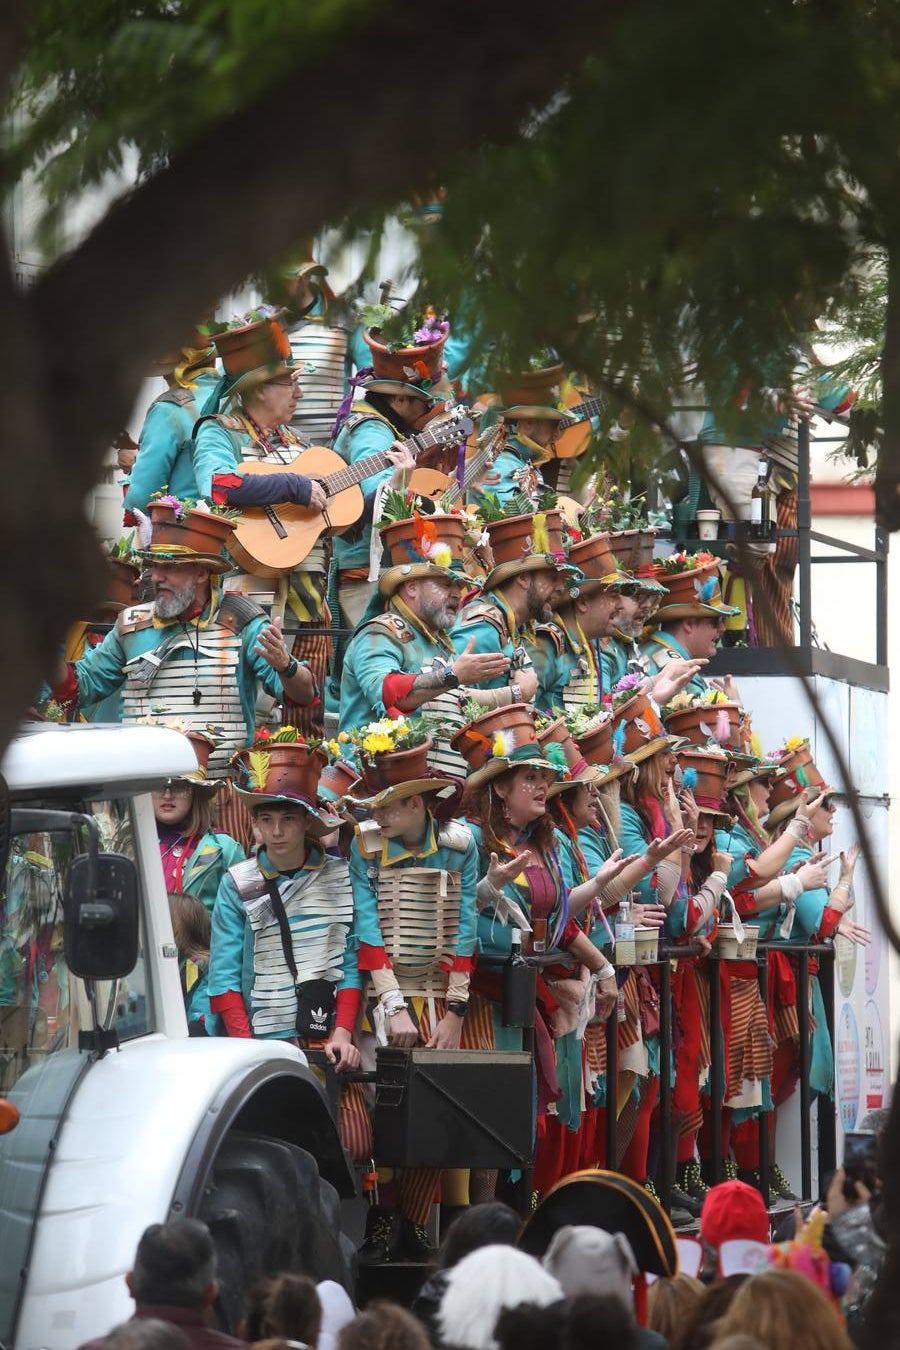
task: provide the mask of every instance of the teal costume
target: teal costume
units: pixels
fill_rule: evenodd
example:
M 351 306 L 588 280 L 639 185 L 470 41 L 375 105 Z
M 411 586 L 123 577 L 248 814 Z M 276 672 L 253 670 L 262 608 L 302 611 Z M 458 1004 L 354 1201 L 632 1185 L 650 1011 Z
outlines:
M 351 730 L 395 711 L 385 705 L 383 692 L 385 678 L 396 672 L 417 673 L 430 664 L 436 655 L 452 661 L 456 653 L 446 634 L 434 634 L 422 626 L 409 609 L 401 616 L 392 600 L 385 613 L 364 621 L 356 631 L 345 653 L 342 675 L 339 725 L 342 730 Z
M 290 928 L 291 947 L 297 971 L 296 984 L 284 956 L 279 924 L 266 891 L 257 886 L 255 896 L 241 893 L 254 862 L 239 864 L 224 876 L 214 907 L 208 991 L 215 1011 L 226 1009 L 228 995 L 241 993 L 253 1036 L 277 1039 L 296 1037 L 297 985 L 319 979 L 335 984 L 337 992 L 360 989 L 353 921 L 352 895 L 345 861 L 325 855 L 317 844 L 310 844 L 306 860 L 302 868 L 285 874 L 274 870 L 263 848 L 256 857 L 257 876 L 276 881 Z
M 534 469 L 540 487 L 543 481 L 537 466 L 537 461 L 547 458 L 547 452 L 527 437 L 511 436 L 507 440 L 503 449 L 496 457 L 491 467 L 491 473 L 498 476 L 498 481 L 486 489 L 504 503 L 523 491 L 520 480 L 528 470 Z M 470 502 L 478 503 L 480 492 L 476 490 L 467 494 Z
M 611 688 L 604 682 L 599 641 L 583 638 L 557 614 L 553 623 L 536 625 L 535 639 L 528 647 L 538 678 L 538 689 L 535 699 L 536 707 L 545 712 L 562 708 L 568 711 L 600 705 L 604 688 Z
M 182 891 L 202 901 L 208 911 L 212 913 L 220 884 L 228 868 L 245 859 L 245 852 L 239 843 L 226 833 L 213 831 L 204 835 L 198 842 L 185 866 L 182 877 Z
M 652 633 L 649 639 L 640 646 L 640 662 L 647 676 L 657 675 L 672 659 L 690 659 L 685 649 L 670 633 L 658 630 Z M 684 687 L 685 691 L 695 695 L 701 695 L 708 691 L 709 683 L 696 672 Z
M 617 636 L 612 636 L 600 644 L 604 688 L 610 691 L 629 671 L 629 662 L 639 657 L 638 649 L 633 640 L 625 640 Z
M 455 970 L 471 973 L 476 943 L 476 887 L 479 879 L 478 846 L 469 827 L 457 820 L 441 827 L 428 812 L 426 819 L 426 833 L 419 852 L 409 852 L 401 839 L 384 840 L 380 857 L 369 859 L 361 856 L 356 838 L 350 847 L 349 868 L 354 904 L 354 919 L 358 948 L 358 962 L 361 971 L 392 968 L 402 992 L 415 996 L 431 993 L 442 996 L 446 987 L 446 973 Z M 404 916 L 416 930 L 413 936 L 394 931 L 387 942 L 386 926 L 391 925 L 391 916 L 379 899 L 379 881 L 385 872 L 410 871 L 452 874 L 459 882 L 458 910 L 446 920 L 443 934 L 439 932 L 434 902 L 424 893 L 417 902 L 410 896 L 404 906 Z
M 383 452 L 398 438 L 398 433 L 384 417 L 363 400 L 354 404 L 334 443 L 334 449 L 349 466 Z M 378 487 L 390 477 L 394 467 L 388 466 L 362 480 L 360 484 L 367 506 L 362 527 L 358 526 L 348 533 L 334 538 L 334 566 L 340 571 L 369 567 L 370 560 L 372 499 Z
M 533 640 L 533 631 L 528 628 L 519 628 L 511 609 L 497 592 L 488 591 L 480 598 L 463 607 L 451 632 L 451 638 L 458 650 L 464 650 L 470 640 L 475 639 L 475 653 L 500 652 L 511 659 L 510 673 L 478 686 L 484 688 L 504 688 L 515 676 L 515 672 L 533 668 L 533 663 L 525 643 Z
M 140 433 L 138 450 L 124 502 L 126 511 L 146 511 L 150 496 L 163 489 L 182 500 L 194 500 L 208 496 L 208 488 L 202 492 L 198 490 L 192 457 L 192 440 L 194 424 L 203 413 L 213 391 L 219 383 L 219 376 L 214 369 L 200 371 L 191 388 L 177 387 L 166 391 L 151 404 Z
M 211 775 L 221 775 L 231 754 L 252 739 L 256 727 L 255 708 L 259 686 L 279 703 L 285 697 L 281 678 L 256 650 L 258 639 L 267 622 L 263 614 L 253 618 L 235 633 L 216 619 L 219 597 L 214 589 L 213 597 L 196 620 L 186 622 L 180 618 L 164 621 L 154 619 L 151 604 L 124 610 L 103 642 L 70 667 L 70 685 L 65 686 L 68 700 L 89 706 L 122 689 L 125 722 L 136 722 L 162 705 L 169 716 L 203 717 L 223 726 L 224 735 L 210 758 Z M 193 687 L 201 694 L 200 714 L 194 709 Z M 140 659 L 153 654 L 153 664 Z

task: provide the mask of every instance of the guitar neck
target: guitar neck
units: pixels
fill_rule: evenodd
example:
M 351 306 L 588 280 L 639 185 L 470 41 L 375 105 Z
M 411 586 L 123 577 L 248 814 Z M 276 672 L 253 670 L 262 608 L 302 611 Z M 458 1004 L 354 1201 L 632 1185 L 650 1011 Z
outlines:
M 576 405 L 565 409 L 570 417 L 576 421 L 585 421 L 601 414 L 604 409 L 604 402 L 602 398 L 589 396 Z
M 321 481 L 326 493 L 333 494 L 360 483 L 366 478 L 393 465 L 386 451 L 381 451 L 328 476 Z M 461 429 L 452 431 L 445 427 L 438 432 L 425 431 L 412 435 L 399 443 L 403 448 L 411 450 L 415 454 L 439 445 L 451 444 L 460 439 L 464 439 L 466 433 Z

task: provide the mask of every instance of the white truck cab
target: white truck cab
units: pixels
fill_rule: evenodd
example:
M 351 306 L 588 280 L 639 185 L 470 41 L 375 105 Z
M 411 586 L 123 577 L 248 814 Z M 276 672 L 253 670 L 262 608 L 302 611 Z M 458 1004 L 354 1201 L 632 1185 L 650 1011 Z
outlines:
M 279 1041 L 189 1037 L 150 793 L 159 782 L 197 767 L 184 737 L 160 727 L 29 724 L 7 751 L 0 768 L 6 787 L 0 811 L 0 1089 L 21 1113 L 17 1125 L 0 1138 L 0 1348 L 71 1350 L 130 1316 L 133 1307 L 123 1279 L 145 1227 L 178 1216 L 199 1216 L 209 1224 L 218 1248 L 224 1323 L 233 1330 L 246 1287 L 263 1274 L 287 1267 L 350 1283 L 354 1248 L 340 1233 L 340 1197 L 354 1194 L 354 1181 L 323 1091 L 301 1052 Z

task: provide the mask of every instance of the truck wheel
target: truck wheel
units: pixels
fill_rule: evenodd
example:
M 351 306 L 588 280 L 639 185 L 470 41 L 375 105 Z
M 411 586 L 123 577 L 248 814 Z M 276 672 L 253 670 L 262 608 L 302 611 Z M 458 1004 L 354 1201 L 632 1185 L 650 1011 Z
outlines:
M 225 1329 L 235 1335 L 248 1291 L 262 1278 L 285 1271 L 304 1273 L 317 1281 L 330 1278 L 344 1285 L 353 1295 L 356 1253 L 352 1243 L 340 1231 L 340 1201 L 334 1188 L 320 1178 L 315 1159 L 307 1151 L 286 1142 L 236 1131 L 227 1136 L 218 1154 L 197 1217 L 208 1225 L 217 1250 L 220 1309 Z

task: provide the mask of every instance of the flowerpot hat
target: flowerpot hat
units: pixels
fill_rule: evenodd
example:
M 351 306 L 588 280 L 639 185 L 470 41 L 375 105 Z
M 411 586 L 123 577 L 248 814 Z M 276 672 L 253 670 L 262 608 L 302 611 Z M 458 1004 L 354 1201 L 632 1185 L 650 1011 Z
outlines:
M 664 719 L 668 732 L 685 738 L 693 744 L 699 746 L 715 743 L 728 750 L 739 752 L 743 749 L 742 728 L 744 717 L 743 710 L 737 702 L 721 698 L 713 703 L 701 696 L 687 700 L 682 694 L 664 710 Z
M 777 762 L 757 759 L 753 762 L 742 760 L 738 761 L 737 770 L 732 779 L 730 785 L 731 790 L 744 785 L 752 781 L 772 781 L 784 775 L 784 769 Z
M 381 340 L 381 329 L 365 330 L 363 336 L 371 354 L 373 375 L 365 384 L 365 391 L 386 394 L 406 394 L 422 399 L 431 406 L 441 393 L 445 383 L 443 376 L 443 350 L 450 327 L 432 342 L 392 351 Z
M 808 739 L 792 738 L 787 741 L 784 746 L 769 756 L 769 760 L 777 764 L 784 772 L 773 783 L 768 799 L 769 812 L 765 822 L 766 828 L 770 829 L 795 813 L 804 800 L 807 789 L 814 790 L 819 793 L 831 791 L 814 763 Z
M 314 749 L 298 738 L 295 728 L 283 728 L 270 737 L 258 733 L 253 745 L 244 748 L 235 754 L 230 762 L 235 774 L 234 790 L 250 808 L 266 806 L 300 806 L 306 814 L 307 832 L 313 837 L 319 837 L 339 827 L 342 820 L 320 808 L 317 801 L 319 779 L 326 760 L 324 751 Z M 289 740 L 285 734 L 294 733 Z
M 397 521 L 381 526 L 380 534 L 391 563 L 382 568 L 378 585 L 379 592 L 384 599 L 392 596 L 405 581 L 431 577 L 455 581 L 462 586 L 474 586 L 474 579 L 465 572 L 463 564 L 466 542 L 466 523 L 460 515 L 436 513 L 424 516 L 415 510 L 411 518 Z
M 122 557 L 109 559 L 107 571 L 105 595 L 101 605 L 104 610 L 118 612 L 134 604 L 134 590 L 140 575 L 140 568 L 137 562 Z
M 563 543 L 562 517 L 558 511 L 553 510 L 532 515 L 517 515 L 486 524 L 494 564 L 482 583 L 482 590 L 491 591 L 521 572 L 544 570 L 562 572 L 568 584 L 578 584 L 582 578 L 578 568 L 566 562 Z
M 731 787 L 735 768 L 734 761 L 725 750 L 715 744 L 702 747 L 691 744 L 676 752 L 683 774 L 683 786 L 691 791 L 701 813 L 716 816 L 726 816 L 725 798 Z
M 568 550 L 568 562 L 582 573 L 582 580 L 569 589 L 569 598 L 573 599 L 599 588 L 620 589 L 633 586 L 634 582 L 630 574 L 621 570 L 613 553 L 610 549 L 608 535 L 601 533 L 571 544 Z
M 576 736 L 576 743 L 586 763 L 593 772 L 588 780 L 598 786 L 611 783 L 634 770 L 635 762 L 631 756 L 626 757 L 615 748 L 614 739 L 616 727 L 612 716 L 608 711 L 598 715 L 587 727 Z
M 628 1240 L 640 1272 L 661 1277 L 673 1277 L 679 1273 L 679 1258 L 674 1229 L 661 1206 L 641 1185 L 618 1173 L 599 1170 L 575 1172 L 550 1188 L 526 1223 L 518 1240 L 521 1249 L 539 1259 L 543 1256 L 557 1231 L 566 1225 L 586 1225 L 596 1227 L 610 1233 L 623 1233 Z
M 142 723 L 160 726 L 176 731 L 185 736 L 189 741 L 197 759 L 197 768 L 177 776 L 172 781 L 186 781 L 205 794 L 212 796 L 223 786 L 224 779 L 211 779 L 208 775 L 208 764 L 211 753 L 218 745 L 222 735 L 222 729 L 215 726 L 195 726 L 181 719 L 160 717 L 151 716 L 141 719 Z
M 652 572 L 653 562 L 653 552 L 657 531 L 649 528 L 632 528 L 623 530 L 612 530 L 608 531 L 609 547 L 617 558 L 621 568 L 635 574 Z
M 632 764 L 638 764 L 661 750 L 677 750 L 687 743 L 681 738 L 668 735 L 652 700 L 646 694 L 639 692 L 618 707 L 613 713 L 613 728 L 612 739 L 614 752 L 631 760 Z
M 359 772 L 353 765 L 344 760 L 339 759 L 325 765 L 322 769 L 318 784 L 317 795 L 321 803 L 340 803 L 357 789 L 359 784 Z
M 360 776 L 349 802 L 350 806 L 375 810 L 413 796 L 435 793 L 458 802 L 462 786 L 459 781 L 431 770 L 428 760 L 433 744 L 430 738 L 415 746 L 391 748 L 390 730 L 384 731 L 386 722 L 375 722 L 358 730 Z
M 565 373 L 561 363 L 535 370 L 517 373 L 503 373 L 500 377 L 502 413 L 506 421 L 514 421 L 520 418 L 561 422 L 569 420 L 569 415 L 560 402 L 560 385 Z
M 467 791 L 489 782 L 503 774 L 524 766 L 538 767 L 551 779 L 565 771 L 552 761 L 537 740 L 533 714 L 529 705 L 518 703 L 491 710 L 460 729 L 451 739 L 450 746 L 464 757 L 469 768 L 466 784 Z
M 740 610 L 724 603 L 721 590 L 719 560 L 709 554 L 702 553 L 694 555 L 676 554 L 666 561 L 666 565 L 657 567 L 655 575 L 664 588 L 666 593 L 654 614 L 654 622 L 712 615 L 724 618 L 737 614 Z
M 212 573 L 225 573 L 234 566 L 226 557 L 224 551 L 235 527 L 234 521 L 208 511 L 187 506 L 173 496 L 165 496 L 149 503 L 147 513 L 151 521 L 152 529 L 149 547 L 139 551 L 138 556 L 151 562 L 155 560 L 176 563 L 205 564 Z
M 213 339 L 218 356 L 222 362 L 227 383 L 224 396 L 230 404 L 235 402 L 260 384 L 300 370 L 300 366 L 293 360 L 289 340 L 283 328 L 275 319 L 265 318 L 218 333 Z

